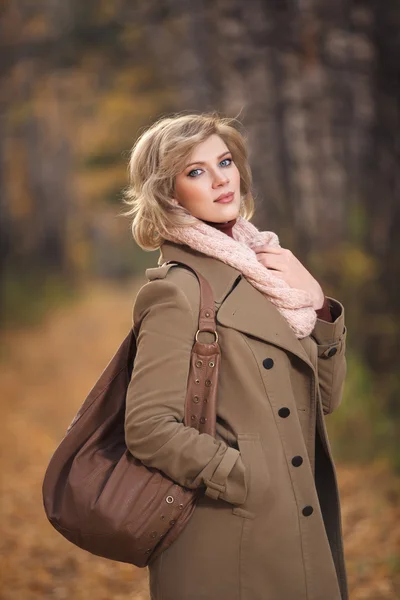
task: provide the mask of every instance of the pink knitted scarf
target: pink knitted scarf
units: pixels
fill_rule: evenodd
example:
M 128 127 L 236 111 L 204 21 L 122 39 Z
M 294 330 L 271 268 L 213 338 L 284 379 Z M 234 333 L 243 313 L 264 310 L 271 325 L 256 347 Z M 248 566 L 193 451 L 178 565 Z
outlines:
M 280 247 L 278 236 L 273 231 L 260 231 L 249 221 L 239 215 L 232 229 L 233 239 L 225 233 L 205 223 L 199 219 L 195 225 L 171 228 L 165 238 L 173 242 L 187 245 L 197 251 L 216 258 L 240 271 L 251 284 L 265 295 L 277 308 L 287 321 L 297 338 L 301 339 L 309 335 L 314 328 L 317 317 L 310 294 L 306 291 L 290 287 L 286 282 L 278 277 L 275 271 L 268 269 L 259 262 L 252 246 L 260 244 L 267 244 L 273 247 Z

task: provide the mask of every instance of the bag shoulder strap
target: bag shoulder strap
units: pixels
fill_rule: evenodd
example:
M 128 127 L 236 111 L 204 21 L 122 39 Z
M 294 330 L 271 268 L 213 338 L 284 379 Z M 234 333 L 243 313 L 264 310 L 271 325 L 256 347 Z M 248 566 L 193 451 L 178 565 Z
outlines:
M 211 286 L 205 277 L 196 269 L 180 261 L 168 261 L 161 266 L 168 269 L 174 266 L 180 266 L 193 272 L 199 281 L 200 291 L 199 318 L 197 336 L 200 331 L 207 331 L 215 334 L 217 339 L 216 328 L 216 314 L 214 296 Z
M 184 420 L 185 425 L 196 428 L 200 433 L 207 433 L 215 438 L 216 430 L 216 420 L 217 388 L 221 354 L 216 327 L 216 314 L 213 291 L 207 279 L 196 269 L 180 261 L 168 261 L 161 266 L 169 269 L 173 266 L 179 266 L 191 270 L 196 276 L 199 282 L 200 290 L 200 300 L 198 330 L 196 334 L 194 344 L 192 348 L 185 405 Z M 198 338 L 198 334 L 202 331 L 207 331 L 215 334 L 215 340 L 211 343 L 203 343 Z

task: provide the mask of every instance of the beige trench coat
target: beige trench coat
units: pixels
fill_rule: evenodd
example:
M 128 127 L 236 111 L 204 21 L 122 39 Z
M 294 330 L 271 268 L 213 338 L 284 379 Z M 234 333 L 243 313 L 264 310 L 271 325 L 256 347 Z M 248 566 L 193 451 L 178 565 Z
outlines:
M 277 308 L 234 268 L 185 246 L 167 241 L 160 248 L 159 266 L 145 270 L 149 281 L 139 289 L 133 312 L 133 322 L 140 325 L 137 354 L 127 397 L 125 425 L 127 447 L 146 465 L 162 470 L 182 486 L 205 489 L 192 516 L 179 538 L 149 566 L 149 584 L 152 600 L 348 600 L 342 539 L 341 518 L 337 483 L 324 417 L 340 405 L 346 372 L 344 308 L 337 300 L 329 298 L 335 319 L 332 324 L 318 319 L 311 336 L 299 341 Z M 199 286 L 195 274 L 179 266 L 161 265 L 168 260 L 180 260 L 197 269 L 206 277 L 214 292 L 221 359 L 217 401 L 217 439 L 182 424 L 190 354 L 198 326 Z M 202 332 L 202 341 L 214 342 L 214 334 Z

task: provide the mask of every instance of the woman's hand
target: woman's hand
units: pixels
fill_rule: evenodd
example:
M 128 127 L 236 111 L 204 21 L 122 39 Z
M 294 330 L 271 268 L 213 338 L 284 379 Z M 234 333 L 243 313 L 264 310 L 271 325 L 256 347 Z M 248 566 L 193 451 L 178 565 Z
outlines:
M 290 250 L 279 247 L 272 247 L 266 244 L 252 246 L 252 248 L 256 254 L 257 260 L 267 268 L 273 270 L 277 271 L 277 276 L 282 279 L 289 285 L 294 288 L 301 289 L 309 292 L 313 300 L 313 308 L 318 311 L 323 305 L 325 296 L 320 285 L 316 280 L 306 269 Z

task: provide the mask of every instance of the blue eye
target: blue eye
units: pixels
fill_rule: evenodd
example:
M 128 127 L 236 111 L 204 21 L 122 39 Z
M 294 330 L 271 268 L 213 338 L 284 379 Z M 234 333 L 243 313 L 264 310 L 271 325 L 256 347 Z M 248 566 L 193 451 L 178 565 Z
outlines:
M 196 173 L 194 172 L 199 171 L 202 169 L 195 169 L 191 171 L 188 174 L 188 176 L 192 177 L 196 177 L 196 175 L 192 175 L 192 173 Z
M 220 161 L 219 165 L 224 167 L 228 167 L 233 162 L 232 158 L 226 158 L 221 161 Z M 202 169 L 198 168 L 190 171 L 187 175 L 190 177 L 197 177 L 196 171 L 197 172 L 202 171 Z M 227 162 L 228 160 L 228 164 L 222 164 Z

